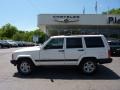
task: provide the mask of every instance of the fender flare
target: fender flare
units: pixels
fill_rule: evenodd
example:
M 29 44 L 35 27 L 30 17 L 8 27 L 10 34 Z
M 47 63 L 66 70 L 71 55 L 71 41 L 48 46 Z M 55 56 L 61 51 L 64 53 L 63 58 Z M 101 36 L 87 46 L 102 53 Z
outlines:
M 35 65 L 35 63 L 31 56 L 29 55 L 21 55 L 17 56 L 16 60 L 18 61 L 23 58 L 25 58 L 30 59 L 33 64 Z
M 78 65 L 80 65 L 83 60 L 90 60 L 88 59 L 94 60 L 97 64 L 97 58 L 95 57 L 81 57 L 79 60 Z

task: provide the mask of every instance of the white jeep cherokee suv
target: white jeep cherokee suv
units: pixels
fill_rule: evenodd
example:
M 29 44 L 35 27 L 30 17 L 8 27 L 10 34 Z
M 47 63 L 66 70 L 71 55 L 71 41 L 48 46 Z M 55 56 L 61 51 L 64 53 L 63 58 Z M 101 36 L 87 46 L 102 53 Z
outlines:
M 35 66 L 55 65 L 70 65 L 79 66 L 82 72 L 87 74 L 91 74 L 94 72 L 95 72 L 97 64 L 111 63 L 112 61 L 112 59 L 110 57 L 110 48 L 104 36 L 102 35 L 75 35 L 73 36 L 53 36 L 48 39 L 42 46 L 38 47 L 30 47 L 17 50 L 12 54 L 12 58 L 11 63 L 17 66 L 18 71 L 20 74 L 27 75 L 31 73 L 34 69 Z

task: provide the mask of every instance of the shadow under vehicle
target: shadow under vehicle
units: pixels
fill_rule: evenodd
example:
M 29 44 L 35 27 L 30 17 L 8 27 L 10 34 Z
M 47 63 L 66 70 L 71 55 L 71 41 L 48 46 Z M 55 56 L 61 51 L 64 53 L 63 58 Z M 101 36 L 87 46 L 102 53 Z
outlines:
M 16 72 L 17 73 L 14 73 L 13 77 L 24 79 L 51 79 L 49 80 L 53 81 L 57 79 L 68 80 L 119 80 L 120 78 L 120 76 L 112 70 L 103 65 L 98 65 L 98 69 L 97 73 L 96 73 L 93 75 L 86 75 L 80 72 L 80 71 L 77 67 L 69 66 L 68 67 L 64 66 L 60 67 L 61 66 L 56 66 L 50 67 L 52 66 L 48 67 L 50 66 L 43 67 L 41 66 L 40 68 L 36 67 L 36 71 L 35 69 L 33 74 L 32 72 L 32 74 L 28 76 L 24 76 Z

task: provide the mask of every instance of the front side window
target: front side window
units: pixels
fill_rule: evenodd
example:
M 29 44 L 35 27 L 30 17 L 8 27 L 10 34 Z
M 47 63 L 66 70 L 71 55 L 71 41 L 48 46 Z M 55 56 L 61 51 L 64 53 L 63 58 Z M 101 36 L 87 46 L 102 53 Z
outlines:
M 86 45 L 87 48 L 91 48 L 104 47 L 104 45 L 101 37 L 85 37 L 85 41 Z
M 53 40 L 52 38 L 50 42 L 48 42 L 48 43 L 45 47 L 45 49 L 62 49 L 63 47 L 64 38 L 53 38 Z
M 67 38 L 66 41 L 66 48 L 82 48 L 82 39 L 80 38 Z

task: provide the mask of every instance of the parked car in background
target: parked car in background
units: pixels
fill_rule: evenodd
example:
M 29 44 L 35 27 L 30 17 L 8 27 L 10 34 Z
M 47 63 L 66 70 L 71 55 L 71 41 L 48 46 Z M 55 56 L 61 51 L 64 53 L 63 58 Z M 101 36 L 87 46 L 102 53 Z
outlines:
M 22 41 L 15 41 L 18 45 L 18 47 L 24 47 L 24 45 Z
M 108 41 L 109 46 L 110 44 L 111 54 L 113 56 L 120 56 L 120 41 L 118 40 L 119 41 L 112 40 L 114 41 Z
M 5 40 L 6 42 L 10 44 L 10 47 L 18 47 L 18 45 L 15 41 L 11 40 Z
M 35 43 L 31 42 L 24 41 L 20 41 L 8 40 L 0 40 L 0 48 L 8 47 L 6 48 L 15 47 L 28 47 L 35 46 Z
M 3 40 L 0 40 L 0 48 L 9 48 L 10 46 L 10 44 Z
M 32 42 L 20 41 L 15 41 L 18 45 L 18 47 L 26 47 L 30 46 L 34 46 L 36 45 Z

